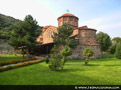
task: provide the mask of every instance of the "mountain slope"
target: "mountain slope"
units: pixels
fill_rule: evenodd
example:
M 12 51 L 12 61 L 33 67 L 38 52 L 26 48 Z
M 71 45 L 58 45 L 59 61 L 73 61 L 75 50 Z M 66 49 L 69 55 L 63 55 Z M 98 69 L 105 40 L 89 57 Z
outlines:
M 0 30 L 4 29 L 5 27 L 9 27 L 10 25 L 18 23 L 20 20 L 16 19 L 12 17 L 1 14 L 0 15 Z

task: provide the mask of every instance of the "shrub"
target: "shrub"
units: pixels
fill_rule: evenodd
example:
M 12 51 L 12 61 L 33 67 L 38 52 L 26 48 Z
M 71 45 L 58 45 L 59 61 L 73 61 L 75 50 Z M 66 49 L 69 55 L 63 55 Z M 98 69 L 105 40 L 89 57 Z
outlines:
M 45 58 L 46 63 L 48 64 L 49 62 L 49 57 L 47 55 Z
M 17 60 L 13 60 L 5 62 L 0 62 L 0 64 L 1 66 L 10 64 L 14 64 L 20 62 L 22 62 L 30 60 L 35 60 L 35 58 L 31 58 L 29 59 Z
M 71 55 L 72 55 L 72 53 L 71 49 L 67 46 L 65 46 L 63 50 L 60 51 L 60 52 L 62 56 L 62 60 L 64 65 L 65 63 L 68 59 L 66 58 Z
M 62 69 L 63 68 L 63 64 L 61 60 L 61 58 L 59 54 L 50 54 L 51 60 L 50 58 L 49 67 L 52 71 L 58 71 Z
M 50 58 L 49 67 L 52 71 L 58 71 L 62 69 L 63 69 L 65 63 L 68 59 L 66 58 L 71 55 L 72 55 L 71 49 L 67 46 L 65 46 L 61 51 L 57 50 L 60 48 L 57 48 L 55 45 L 53 49 L 52 48 L 53 52 L 54 53 L 50 54 Z
M 86 56 L 85 63 L 85 65 L 87 65 L 89 61 L 89 57 L 93 56 L 94 54 L 94 53 L 91 48 L 88 47 L 84 49 L 83 55 Z
M 43 60 L 35 60 L 37 61 L 26 62 L 19 64 L 11 66 L 9 65 L 6 67 L 0 67 L 0 72 L 12 69 L 19 67 L 21 67 L 29 65 L 40 62 L 45 61 Z
M 116 58 L 121 59 L 121 43 L 119 43 L 116 48 L 116 53 L 115 54 Z

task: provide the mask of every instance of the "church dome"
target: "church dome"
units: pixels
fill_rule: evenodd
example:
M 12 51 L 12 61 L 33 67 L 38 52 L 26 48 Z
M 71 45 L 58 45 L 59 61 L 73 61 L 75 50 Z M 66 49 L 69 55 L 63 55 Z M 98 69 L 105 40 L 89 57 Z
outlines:
M 76 17 L 77 19 L 79 18 L 74 15 L 70 13 L 64 13 L 66 14 L 62 14 L 59 18 L 58 16 L 58 19 L 62 17 Z
M 74 16 L 74 15 L 70 13 L 66 13 L 61 16 Z
M 78 17 L 77 17 L 74 15 L 70 13 L 67 13 L 63 14 L 59 17 L 57 18 L 58 22 L 58 27 L 62 26 L 64 23 L 67 23 L 75 29 L 76 28 L 78 28 L 78 19 L 79 21 Z

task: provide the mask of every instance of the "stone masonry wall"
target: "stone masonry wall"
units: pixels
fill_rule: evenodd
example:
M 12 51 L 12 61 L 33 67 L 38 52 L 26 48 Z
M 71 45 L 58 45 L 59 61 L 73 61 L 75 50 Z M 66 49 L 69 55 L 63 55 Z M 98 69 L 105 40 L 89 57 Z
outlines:
M 93 50 L 94 54 L 95 55 L 90 58 L 100 58 L 101 56 L 101 52 L 100 54 L 101 50 L 100 52 L 100 47 L 96 40 L 96 30 L 89 29 L 91 30 L 87 29 L 89 30 L 85 29 L 86 30 L 82 29 L 80 31 L 79 29 L 78 37 L 79 41 L 79 45 L 77 46 L 75 50 L 72 50 L 73 53 L 72 56 L 69 57 L 72 59 L 83 59 L 87 57 L 83 56 L 83 52 L 85 48 L 89 47 Z

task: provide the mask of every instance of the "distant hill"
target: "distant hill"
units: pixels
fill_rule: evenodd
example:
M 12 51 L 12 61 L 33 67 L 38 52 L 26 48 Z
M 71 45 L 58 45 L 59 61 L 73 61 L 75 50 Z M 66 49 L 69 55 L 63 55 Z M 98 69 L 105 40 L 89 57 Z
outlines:
M 16 24 L 21 20 L 16 19 L 12 17 L 1 14 L 0 15 L 0 39 L 8 39 L 10 36 L 11 28 L 10 30 L 11 25 Z
M 12 17 L 1 14 L 0 15 L 0 54 L 3 54 L 8 53 L 6 54 L 11 53 L 12 53 L 13 49 L 9 44 L 8 44 L 10 36 L 12 31 L 11 26 L 14 24 L 16 24 L 20 22 L 21 21 Z M 40 29 L 40 32 L 43 27 L 41 26 L 40 26 L 37 28 Z
M 11 25 L 16 24 L 20 22 L 21 21 L 10 16 L 5 16 L 7 15 L 0 14 L 0 39 L 9 39 L 12 31 L 11 26 Z M 44 27 L 40 26 L 37 28 L 41 29 Z
M 0 15 L 0 30 L 4 29 L 5 27 L 9 27 L 10 25 L 18 23 L 20 20 L 16 19 L 12 17 L 1 14 Z

